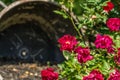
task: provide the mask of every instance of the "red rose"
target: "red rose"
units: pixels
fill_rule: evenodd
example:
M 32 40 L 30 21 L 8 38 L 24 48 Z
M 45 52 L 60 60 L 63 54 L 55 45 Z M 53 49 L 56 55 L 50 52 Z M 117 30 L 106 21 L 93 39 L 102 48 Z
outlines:
M 104 80 L 104 78 L 100 71 L 96 70 L 92 70 L 88 76 L 83 77 L 83 80 Z
M 65 50 L 70 51 L 71 53 L 72 49 L 73 51 L 76 45 L 77 45 L 77 41 L 75 37 L 70 35 L 63 35 L 65 36 L 61 37 L 58 41 L 60 45 L 60 50 L 63 50 L 61 51 Z
M 54 72 L 55 71 L 51 68 L 47 68 L 47 69 L 41 71 L 41 74 L 42 80 L 57 80 L 58 78 L 58 73 Z
M 120 31 L 120 18 L 109 18 L 106 23 L 107 27 L 112 31 Z
M 80 63 L 84 63 L 88 61 L 93 59 L 93 56 L 90 55 L 90 49 L 86 48 L 83 48 L 79 46 L 79 47 L 76 48 L 75 51 L 77 54 L 78 52 L 77 57 L 77 58 Z
M 114 72 L 110 73 L 109 78 L 106 80 L 120 80 L 120 71 L 116 70 Z
M 107 6 L 104 6 L 103 9 L 107 12 L 111 11 L 114 7 L 114 4 L 111 2 L 107 2 Z
M 108 53 L 115 53 L 115 48 L 111 47 L 108 47 L 107 50 Z
M 97 34 L 96 39 L 94 43 L 96 47 L 96 48 L 107 49 L 111 48 L 113 44 L 112 38 L 111 38 L 107 35 L 103 35 Z
M 118 51 L 116 56 L 114 56 L 114 61 L 115 59 L 116 64 L 120 65 L 120 48 L 118 48 Z

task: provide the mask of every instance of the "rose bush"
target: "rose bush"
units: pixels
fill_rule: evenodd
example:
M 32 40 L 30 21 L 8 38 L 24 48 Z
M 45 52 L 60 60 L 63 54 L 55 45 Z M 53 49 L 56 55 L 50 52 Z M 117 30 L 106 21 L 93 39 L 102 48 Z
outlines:
M 67 11 L 65 10 L 64 9 L 64 8 L 59 11 L 55 11 L 57 15 L 58 14 L 59 14 L 66 18 L 69 18 L 73 24 L 73 25 L 76 30 L 76 32 L 79 34 L 74 35 L 66 34 L 58 39 L 59 46 L 61 51 L 62 51 L 64 56 L 66 59 L 63 63 L 59 64 L 58 63 L 59 80 L 120 80 L 120 15 L 119 17 L 120 13 L 118 6 L 119 6 L 119 1 L 105 0 L 80 0 L 66 0 L 68 1 L 62 0 L 58 0 L 58 2 L 66 7 L 67 7 Z

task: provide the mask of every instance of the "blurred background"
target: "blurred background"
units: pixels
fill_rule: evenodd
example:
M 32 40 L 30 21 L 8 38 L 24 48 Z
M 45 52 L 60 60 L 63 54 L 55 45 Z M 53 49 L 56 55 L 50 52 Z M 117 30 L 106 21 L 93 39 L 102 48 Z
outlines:
M 90 2 L 94 2 L 97 1 L 95 2 L 99 1 L 103 2 L 102 1 L 104 2 L 106 1 L 110 1 L 110 0 L 51 0 L 49 1 L 54 1 L 60 3 L 61 5 L 61 3 L 67 6 L 68 8 L 68 2 L 71 1 L 73 2 L 73 9 L 75 14 L 80 15 L 81 14 L 82 16 L 83 10 L 81 6 L 81 4 L 88 3 L 90 1 Z M 120 11 L 120 0 L 111 0 L 113 2 L 115 6 L 119 6 L 118 7 L 114 8 Z M 17 0 L 0 0 L 3 2 L 7 5 L 8 5 L 15 1 L 19 1 Z

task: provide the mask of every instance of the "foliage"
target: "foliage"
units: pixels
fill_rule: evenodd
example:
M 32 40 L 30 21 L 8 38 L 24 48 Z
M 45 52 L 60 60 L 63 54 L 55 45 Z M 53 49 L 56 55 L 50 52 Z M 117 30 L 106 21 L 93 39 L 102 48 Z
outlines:
M 58 0 L 59 4 L 64 5 L 68 9 L 64 8 L 60 11 L 54 11 L 58 14 L 61 15 L 66 18 L 69 18 L 73 24 L 75 26 L 74 27 L 78 33 L 78 35 L 74 36 L 78 41 L 78 45 L 77 43 L 76 46 L 72 46 L 74 43 L 73 43 L 71 39 L 69 40 L 68 39 L 64 38 L 66 35 L 65 35 L 58 40 L 58 41 L 60 45 L 60 49 L 63 45 L 64 46 L 64 50 L 62 47 L 61 51 L 63 51 L 63 55 L 65 56 L 66 60 L 66 61 L 59 65 L 60 71 L 59 70 L 60 75 L 59 79 L 70 80 L 87 80 L 91 79 L 102 80 L 109 80 L 113 79 L 114 74 L 113 76 L 109 75 L 116 71 L 118 71 L 115 75 L 117 75 L 116 79 L 113 80 L 119 80 L 120 78 L 119 72 L 120 66 L 118 59 L 119 59 L 120 49 L 120 20 L 119 3 L 120 3 L 118 0 L 114 1 L 106 0 Z M 67 50 L 71 45 L 74 50 Z M 77 53 L 76 49 L 79 47 L 81 47 L 78 51 Z M 90 78 L 91 74 L 95 76 Z M 60 42 L 59 40 L 61 39 L 65 39 Z M 102 77 L 100 77 L 96 76 L 94 75 L 98 75 Z M 88 47 L 90 50 L 90 55 L 89 52 Z M 89 57 L 91 57 L 92 55 L 93 59 Z M 97 70 L 96 72 L 93 70 Z M 63 41 L 65 41 L 66 42 L 61 42 Z M 69 42 L 69 44 L 68 45 L 68 40 Z M 109 7 L 109 12 L 108 10 Z M 73 35 L 71 35 L 72 36 L 73 38 Z M 113 3 L 113 7 L 112 5 Z
M 0 0 L 2 1 L 6 4 L 9 4 L 17 0 Z
M 8 5 L 17 0 L 1 0 L 3 4 Z M 3 6 L 2 8 L 0 4 L 0 12 L 3 8 Z

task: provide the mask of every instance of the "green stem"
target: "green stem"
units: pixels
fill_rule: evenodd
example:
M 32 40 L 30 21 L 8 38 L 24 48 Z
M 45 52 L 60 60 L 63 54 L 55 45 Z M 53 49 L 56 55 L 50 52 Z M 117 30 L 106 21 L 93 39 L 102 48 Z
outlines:
M 82 35 L 81 35 L 79 30 L 75 24 L 72 17 L 70 17 L 70 19 L 72 22 L 73 26 L 77 32 L 81 40 L 83 40 L 83 39 Z
M 77 31 L 79 38 L 80 39 L 85 42 L 84 43 L 84 45 L 88 45 L 87 44 L 85 41 L 86 41 L 85 38 L 82 33 L 82 29 L 80 32 L 80 30 L 76 25 L 74 19 L 73 21 L 73 17 L 75 20 L 74 16 L 75 17 L 73 14 L 73 7 L 69 7 L 70 15 L 68 16 L 72 23 L 75 30 Z M 73 5 L 73 2 L 68 3 L 71 5 Z M 77 22 L 79 21 L 77 20 L 76 20 Z
M 72 22 L 73 26 L 77 32 L 81 40 L 83 40 L 82 36 L 79 30 L 75 24 L 73 19 L 72 16 L 73 15 L 70 15 L 70 19 Z M 71 6 L 69 10 L 70 10 L 70 13 L 72 13 L 73 8 Z M 70 2 L 70 5 L 73 5 L 73 2 Z

